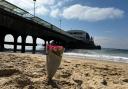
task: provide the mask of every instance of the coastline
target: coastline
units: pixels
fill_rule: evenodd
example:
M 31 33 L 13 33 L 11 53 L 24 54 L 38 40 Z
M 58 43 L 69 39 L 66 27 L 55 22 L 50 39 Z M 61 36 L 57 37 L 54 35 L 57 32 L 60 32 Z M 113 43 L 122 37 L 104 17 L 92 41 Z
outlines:
M 45 55 L 38 54 L 34 54 L 24 53 L 26 54 L 18 53 L 7 53 L 1 52 L 0 55 L 0 67 L 1 65 L 0 74 L 0 88 L 3 89 L 13 89 L 11 88 L 17 89 L 22 87 L 23 89 L 27 89 L 33 87 L 33 88 L 42 89 L 56 88 L 71 89 L 97 89 L 128 89 L 128 63 L 116 62 L 109 61 L 103 60 L 97 60 L 89 58 L 80 58 L 68 56 L 63 56 L 61 64 L 58 70 L 53 78 L 54 82 L 50 84 L 47 84 L 46 78 L 46 76 L 47 78 L 45 65 L 46 57 Z M 3 72 L 3 76 L 2 74 Z
M 87 61 L 91 62 L 95 62 L 104 63 L 117 64 L 128 65 L 127 61 L 126 63 L 121 61 L 108 60 L 104 58 L 93 57 L 89 57 L 85 56 L 87 57 L 82 57 L 74 56 L 64 55 L 65 56 L 63 57 L 66 61 L 68 59 L 74 61 L 82 61 L 87 62 L 85 61 L 89 62 Z M 66 58 L 67 58 L 67 59 L 66 60 Z

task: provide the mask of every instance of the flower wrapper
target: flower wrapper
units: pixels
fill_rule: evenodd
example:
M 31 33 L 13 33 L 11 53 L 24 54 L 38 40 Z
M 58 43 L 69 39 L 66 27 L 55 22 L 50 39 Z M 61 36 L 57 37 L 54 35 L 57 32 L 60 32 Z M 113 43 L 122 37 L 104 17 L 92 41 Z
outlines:
M 48 55 L 47 53 L 46 64 L 48 77 L 48 81 L 49 79 L 50 81 L 55 74 L 61 62 L 62 56 L 64 49 L 62 46 L 54 46 L 50 45 L 47 47 Z

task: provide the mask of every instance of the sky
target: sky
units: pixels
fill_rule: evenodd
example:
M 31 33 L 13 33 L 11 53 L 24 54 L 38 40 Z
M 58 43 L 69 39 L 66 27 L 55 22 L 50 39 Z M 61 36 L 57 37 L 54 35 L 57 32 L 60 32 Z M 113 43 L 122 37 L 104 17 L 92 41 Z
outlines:
M 127 37 L 128 33 L 128 0 L 36 0 L 36 6 L 35 15 L 49 22 L 58 27 L 60 27 L 60 19 L 61 21 L 61 28 L 66 31 L 69 30 L 83 30 L 87 32 L 93 37 L 94 37 L 94 40 L 97 45 L 101 45 L 104 48 L 113 48 L 124 49 L 128 49 L 128 41 Z M 20 7 L 21 8 L 26 10 L 32 14 L 33 14 L 34 5 L 33 4 L 33 0 L 6 0 Z

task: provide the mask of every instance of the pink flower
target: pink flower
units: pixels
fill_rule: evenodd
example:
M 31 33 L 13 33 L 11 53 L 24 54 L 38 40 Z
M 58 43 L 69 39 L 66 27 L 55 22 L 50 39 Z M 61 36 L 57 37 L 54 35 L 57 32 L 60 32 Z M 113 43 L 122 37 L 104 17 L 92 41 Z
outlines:
M 64 50 L 63 46 L 52 45 L 48 45 L 47 47 L 49 51 L 51 51 L 57 55 L 61 55 L 62 54 Z
M 61 50 L 64 48 L 62 46 L 58 46 L 58 49 Z
M 53 51 L 56 52 L 57 51 L 57 47 L 53 47 Z

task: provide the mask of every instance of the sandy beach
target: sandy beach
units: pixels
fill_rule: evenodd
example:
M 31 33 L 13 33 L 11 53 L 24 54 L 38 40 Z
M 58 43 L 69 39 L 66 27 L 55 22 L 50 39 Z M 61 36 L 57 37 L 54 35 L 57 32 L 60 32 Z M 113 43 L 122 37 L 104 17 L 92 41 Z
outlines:
M 53 78 L 53 81 L 49 83 L 47 82 L 46 65 L 46 57 L 45 55 L 37 54 L 30 54 L 24 53 L 26 54 L 18 53 L 2 53 L 1 51 L 0 56 L 0 89 L 128 89 L 128 65 L 127 63 L 123 63 L 106 61 L 100 61 L 92 59 L 86 58 L 84 60 L 73 57 L 63 56 L 61 64 L 58 70 Z

